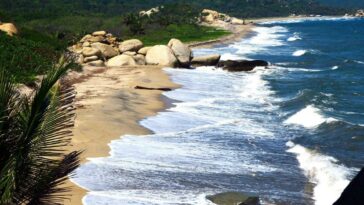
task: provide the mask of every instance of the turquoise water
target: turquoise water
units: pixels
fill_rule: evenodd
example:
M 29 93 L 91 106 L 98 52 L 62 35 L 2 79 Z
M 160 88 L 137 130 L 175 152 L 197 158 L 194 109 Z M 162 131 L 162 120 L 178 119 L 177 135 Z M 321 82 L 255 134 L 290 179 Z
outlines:
M 210 49 L 194 50 L 195 55 L 214 53 L 221 53 L 223 59 L 264 59 L 271 63 L 270 69 L 257 68 L 250 73 L 230 73 L 211 67 L 200 67 L 195 70 L 173 69 L 166 69 L 172 80 L 182 85 L 180 89 L 165 93 L 167 97 L 176 100 L 173 107 L 141 122 L 142 125 L 152 130 L 154 134 L 146 136 L 124 136 L 119 140 L 111 141 L 111 156 L 107 158 L 97 158 L 79 168 L 74 181 L 92 191 L 84 199 L 84 204 L 164 204 L 199 205 L 212 204 L 205 199 L 206 195 L 227 191 L 241 191 L 259 195 L 263 204 L 305 204 L 328 205 L 334 202 L 349 182 L 364 164 L 364 19 L 321 18 L 313 20 L 301 20 L 282 22 L 273 22 L 257 26 L 249 37 L 239 42 Z

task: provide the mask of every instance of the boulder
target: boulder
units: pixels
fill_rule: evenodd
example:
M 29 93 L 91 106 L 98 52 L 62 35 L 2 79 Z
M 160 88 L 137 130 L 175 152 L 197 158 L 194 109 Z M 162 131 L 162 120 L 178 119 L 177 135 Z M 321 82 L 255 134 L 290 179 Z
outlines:
M 207 23 L 212 23 L 219 18 L 220 14 L 219 12 L 213 10 L 205 9 L 202 12 L 202 21 L 203 21 Z
M 141 54 L 136 54 L 138 55 L 133 56 L 134 60 L 135 60 L 137 65 L 145 65 L 146 63 L 145 56 Z
M 99 67 L 104 66 L 104 62 L 101 60 L 95 60 L 97 61 L 92 61 L 86 64 L 89 64 L 87 65 Z
M 101 51 L 102 56 L 108 59 L 109 58 L 111 58 L 118 55 L 119 54 L 112 46 L 105 44 L 97 42 L 98 43 L 94 43 L 90 46 L 93 48 L 97 49 Z
M 96 31 L 91 34 L 94 36 L 104 36 L 108 33 L 105 31 Z
M 83 43 L 82 46 L 83 47 L 90 47 L 91 46 L 90 42 L 87 41 Z
M 108 60 L 107 65 L 109 67 L 113 67 L 130 66 L 135 66 L 136 64 L 134 58 L 128 55 L 118 55 Z
M 123 53 L 124 55 L 135 56 L 137 53 L 133 51 L 127 51 Z
M 345 189 L 340 197 L 334 204 L 335 205 L 362 205 L 364 201 L 364 167 L 359 173 L 350 183 Z
M 171 48 L 181 67 L 190 67 L 191 63 L 192 56 L 192 52 L 190 48 L 186 45 L 181 42 L 180 40 L 176 39 L 171 39 L 168 44 L 169 47 Z
M 88 34 L 84 36 L 80 41 L 81 43 L 85 43 L 83 42 L 90 40 L 88 39 L 92 38 L 92 35 Z
M 137 51 L 143 47 L 143 43 L 140 40 L 136 39 L 130 39 L 132 40 L 127 40 L 123 42 L 119 45 L 119 51 L 122 53 L 128 51 Z
M 201 56 L 195 57 L 192 59 L 191 64 L 195 66 L 216 66 L 218 63 L 221 57 L 221 55 L 217 54 L 213 54 L 211 55 Z
M 86 40 L 92 43 L 99 42 L 103 42 L 105 40 L 103 36 L 93 36 L 88 39 Z
M 146 63 L 150 65 L 155 65 L 168 66 L 175 67 L 178 63 L 177 59 L 174 54 L 171 48 L 167 46 L 163 45 L 157 45 L 153 47 L 147 52 L 146 59 Z
M 233 72 L 247 71 L 251 71 L 256 67 L 266 67 L 270 64 L 268 62 L 261 60 L 251 60 L 253 61 L 245 60 L 229 60 L 225 61 L 221 61 L 218 63 L 218 67 L 222 67 L 225 71 L 226 70 Z
M 4 24 L 0 24 L 0 31 L 2 31 L 6 33 L 10 36 L 14 36 L 14 35 L 18 34 L 18 31 L 15 25 L 11 23 L 2 23 Z
M 244 193 L 236 192 L 225 192 L 227 193 L 222 193 L 214 195 L 208 196 L 206 198 L 215 204 L 220 205 L 258 205 L 260 204 L 259 199 L 260 198 L 256 196 L 252 196 Z
M 99 56 L 101 55 L 101 51 L 98 49 L 90 47 L 84 47 L 82 50 L 82 54 L 86 57 L 95 56 Z
M 83 61 L 84 63 L 88 63 L 89 62 L 98 60 L 100 58 L 97 56 L 91 56 L 89 57 L 85 57 Z
M 233 17 L 232 19 L 231 17 L 231 24 L 240 25 L 245 25 L 245 21 L 244 20 Z
M 151 47 L 144 47 L 138 50 L 138 52 L 139 54 L 146 55 L 149 49 L 153 48 Z

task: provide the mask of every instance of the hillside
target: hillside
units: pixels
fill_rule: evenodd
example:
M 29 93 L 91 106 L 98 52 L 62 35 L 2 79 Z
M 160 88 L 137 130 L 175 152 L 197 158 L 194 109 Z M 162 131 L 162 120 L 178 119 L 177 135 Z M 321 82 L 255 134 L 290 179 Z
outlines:
M 126 13 L 133 12 L 165 4 L 180 2 L 191 4 L 197 8 L 209 8 L 221 11 L 237 17 L 256 17 L 283 16 L 293 13 L 306 14 L 316 13 L 314 14 L 330 14 L 341 13 L 339 9 L 325 8 L 314 0 L 281 0 L 277 1 L 273 0 L 231 0 L 227 2 L 223 0 L 202 0 L 198 1 L 188 0 L 181 1 L 167 0 L 135 0 L 131 1 L 127 0 L 50 0 L 39 0 L 35 1 L 31 0 L 0 0 L 0 8 L 5 11 L 13 17 L 18 19 L 25 20 L 43 18 L 55 18 L 63 16 L 76 15 L 94 15 L 96 14 L 110 16 L 121 15 Z
M 344 0 L 346 1 L 338 0 L 320 0 L 321 3 L 327 5 L 335 6 L 345 8 L 364 8 L 364 1 L 362 0 Z

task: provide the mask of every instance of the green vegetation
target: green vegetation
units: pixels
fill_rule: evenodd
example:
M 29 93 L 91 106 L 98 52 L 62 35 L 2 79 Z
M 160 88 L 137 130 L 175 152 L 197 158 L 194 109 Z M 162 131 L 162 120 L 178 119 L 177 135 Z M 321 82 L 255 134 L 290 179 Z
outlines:
M 167 44 L 171 38 L 177 38 L 184 42 L 204 41 L 218 38 L 224 35 L 230 34 L 230 32 L 220 29 L 197 25 L 198 19 L 200 16 L 200 10 L 184 4 L 169 4 L 159 8 L 159 12 L 154 13 L 149 16 L 142 16 L 133 13 L 127 14 L 124 18 L 124 22 L 128 29 L 129 30 L 120 35 L 124 39 L 133 38 L 137 38 L 143 41 L 145 45 Z
M 167 44 L 171 38 L 175 38 L 179 39 L 184 42 L 207 41 L 207 40 L 216 39 L 222 36 L 230 34 L 230 32 L 225 30 L 213 28 L 213 27 L 198 26 L 194 25 L 178 25 L 172 24 L 161 30 L 157 30 L 151 31 L 145 35 L 140 35 L 136 37 L 144 42 L 144 44 L 148 46 L 152 45 L 161 44 Z
M 28 205 L 63 204 L 62 200 L 67 197 L 66 193 L 68 189 L 59 187 L 69 178 L 67 176 L 79 166 L 79 158 L 80 152 L 73 152 L 66 154 L 64 150 L 66 145 L 68 145 L 72 133 L 70 129 L 73 125 L 74 114 L 73 109 L 73 98 L 74 94 L 73 90 L 56 82 L 61 78 L 72 65 L 61 61 L 58 65 L 53 67 L 48 73 L 35 93 L 33 97 L 28 97 L 24 95 L 20 95 L 16 89 L 16 85 L 12 78 L 10 73 L 4 68 L 0 66 L 0 181 L 0 204 L 15 205 L 21 204 Z
M 59 50 L 58 52 L 54 46 L 59 44 L 57 40 L 55 44 L 49 37 L 38 35 L 39 36 L 28 35 L 24 33 L 30 39 L 19 37 L 10 37 L 3 33 L 0 33 L 0 64 L 1 68 L 5 69 L 14 76 L 16 82 L 20 82 L 27 83 L 35 80 L 36 75 L 45 74 L 49 68 L 50 64 L 51 66 L 59 56 Z

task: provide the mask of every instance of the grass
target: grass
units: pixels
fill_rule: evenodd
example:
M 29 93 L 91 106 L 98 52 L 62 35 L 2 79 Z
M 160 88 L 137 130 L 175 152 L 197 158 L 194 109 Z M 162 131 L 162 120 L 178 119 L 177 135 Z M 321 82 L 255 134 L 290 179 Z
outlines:
M 47 72 L 49 68 L 58 58 L 60 52 L 55 50 L 51 45 L 46 43 L 46 40 L 43 41 L 39 35 L 36 41 L 16 36 L 10 37 L 3 33 L 0 33 L 0 66 L 4 68 L 15 77 L 15 81 L 21 83 L 29 83 L 34 81 L 37 75 L 41 75 Z
M 146 33 L 145 35 L 133 36 L 133 38 L 137 38 L 141 40 L 147 46 L 155 45 L 160 44 L 167 44 L 171 38 L 176 38 L 180 40 L 185 43 L 213 40 L 223 36 L 231 34 L 231 32 L 221 29 L 214 28 L 212 27 L 192 25 L 170 25 L 164 29 L 153 30 Z

